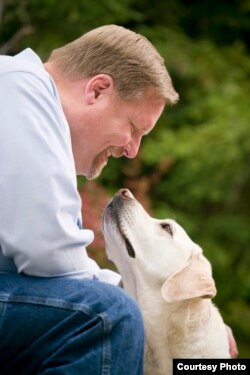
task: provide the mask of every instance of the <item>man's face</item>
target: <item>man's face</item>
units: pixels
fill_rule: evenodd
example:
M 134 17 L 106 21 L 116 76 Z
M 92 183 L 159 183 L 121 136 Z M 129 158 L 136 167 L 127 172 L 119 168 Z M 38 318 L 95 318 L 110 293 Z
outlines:
M 125 156 L 132 159 L 136 156 L 139 149 L 142 136 L 148 134 L 154 127 L 164 108 L 164 103 L 155 100 L 149 93 L 142 98 L 132 101 L 123 100 L 118 98 L 113 87 L 107 85 L 107 88 L 94 93 L 95 97 L 89 100 L 91 94 L 86 94 L 85 101 L 85 105 L 83 111 L 78 111 L 77 116 L 68 118 L 70 126 L 73 151 L 77 174 L 86 176 L 89 179 L 94 179 L 99 175 L 106 164 L 110 156 L 117 157 Z

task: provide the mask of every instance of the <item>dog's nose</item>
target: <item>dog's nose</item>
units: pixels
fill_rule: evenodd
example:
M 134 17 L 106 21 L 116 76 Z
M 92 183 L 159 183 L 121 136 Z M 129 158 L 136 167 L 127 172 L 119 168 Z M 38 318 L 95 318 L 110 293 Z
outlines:
M 121 196 L 126 199 L 131 200 L 129 199 L 134 199 L 134 197 L 130 190 L 125 188 L 123 188 L 119 190 L 116 195 Z

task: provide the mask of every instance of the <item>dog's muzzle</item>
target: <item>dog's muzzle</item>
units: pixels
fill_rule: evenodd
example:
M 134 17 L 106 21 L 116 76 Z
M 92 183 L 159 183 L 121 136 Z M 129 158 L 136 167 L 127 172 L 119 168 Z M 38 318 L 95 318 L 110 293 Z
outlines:
M 121 220 L 122 212 L 125 207 L 126 203 L 127 203 L 132 200 L 134 200 L 134 197 L 130 190 L 123 188 L 118 191 L 115 195 L 111 202 L 109 203 L 105 209 L 103 216 L 103 225 L 104 227 L 104 222 L 111 222 L 115 225 L 123 240 L 127 250 L 129 256 L 133 258 L 135 258 L 135 251 L 130 241 L 122 229 Z

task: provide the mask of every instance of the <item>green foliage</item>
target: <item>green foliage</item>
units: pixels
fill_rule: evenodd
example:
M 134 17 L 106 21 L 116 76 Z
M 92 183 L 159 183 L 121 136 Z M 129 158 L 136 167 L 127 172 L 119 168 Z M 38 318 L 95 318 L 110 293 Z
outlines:
M 122 0 L 118 1 L 110 0 L 100 0 L 97 2 L 91 2 L 87 0 L 62 1 L 60 0 L 25 0 L 21 1 L 17 0 L 1 0 L 3 9 L 2 14 L 2 28 L 1 25 L 1 7 L 0 10 L 0 43 L 10 40 L 13 36 L 17 37 L 9 47 L 7 53 L 14 53 L 23 48 L 30 46 L 38 52 L 42 58 L 47 58 L 49 52 L 63 44 L 71 41 L 92 28 L 100 26 L 104 24 L 116 23 L 121 24 L 125 23 L 129 20 L 136 21 L 140 19 L 140 14 L 136 11 L 130 8 L 131 0 Z
M 167 108 L 150 136 L 143 140 L 139 156 L 134 160 L 111 160 L 98 181 L 110 196 L 122 185 L 131 188 L 136 196 L 149 205 L 153 216 L 162 217 L 173 217 L 183 225 L 192 238 L 203 247 L 205 254 L 212 262 L 218 293 L 215 300 L 228 324 L 232 326 L 238 343 L 241 357 L 250 357 L 250 258 L 249 254 L 250 228 L 250 108 L 249 103 L 250 69 L 249 44 L 250 14 L 249 0 L 215 1 L 207 0 L 186 2 L 182 0 L 155 1 L 147 0 L 101 0 L 92 3 L 86 0 L 77 0 L 70 2 L 63 0 L 8 0 L 2 0 L 0 10 L 0 52 L 13 54 L 29 45 L 45 59 L 52 49 L 77 37 L 87 30 L 103 24 L 114 23 L 130 27 L 146 35 L 153 43 L 164 57 L 175 86 L 180 95 L 180 102 L 172 108 Z M 79 178 L 79 186 L 84 187 L 86 182 Z

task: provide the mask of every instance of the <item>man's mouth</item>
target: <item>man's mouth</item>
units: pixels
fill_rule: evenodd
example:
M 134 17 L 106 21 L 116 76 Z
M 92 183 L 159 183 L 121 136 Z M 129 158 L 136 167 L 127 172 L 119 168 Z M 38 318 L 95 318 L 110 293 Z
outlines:
M 113 147 L 109 149 L 108 149 L 106 153 L 107 159 L 111 156 L 115 158 L 117 158 L 122 157 L 124 153 L 123 150 L 123 149 L 117 147 Z

